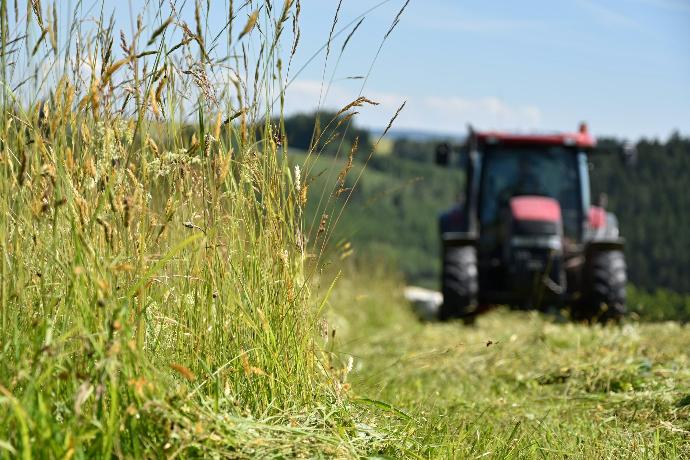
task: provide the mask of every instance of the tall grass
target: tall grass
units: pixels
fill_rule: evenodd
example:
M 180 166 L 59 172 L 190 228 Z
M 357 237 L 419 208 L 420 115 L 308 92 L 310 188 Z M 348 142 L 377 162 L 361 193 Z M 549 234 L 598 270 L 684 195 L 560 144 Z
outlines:
M 308 186 L 298 169 L 290 169 L 281 118 L 285 71 L 279 50 L 297 47 L 299 2 L 228 2 L 226 26 L 220 31 L 207 30 L 207 2 L 195 1 L 189 24 L 174 1 L 150 12 L 148 24 L 139 15 L 130 34 L 117 31 L 108 15 L 92 9 L 78 1 L 70 24 L 58 24 L 64 4 L 33 1 L 20 5 L 2 0 L 2 98 L 0 176 L 0 437 L 0 456 L 45 457 L 311 455 L 356 455 L 357 442 L 340 381 L 345 371 L 331 364 L 319 336 L 322 299 L 311 296 L 306 265 L 310 251 L 302 221 Z

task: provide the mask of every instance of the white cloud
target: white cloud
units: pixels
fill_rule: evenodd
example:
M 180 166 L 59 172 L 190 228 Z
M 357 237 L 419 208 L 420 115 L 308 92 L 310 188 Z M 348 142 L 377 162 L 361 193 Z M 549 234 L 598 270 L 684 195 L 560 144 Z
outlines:
M 619 11 L 613 9 L 591 0 L 579 0 L 578 4 L 589 12 L 593 18 L 605 26 L 631 28 L 639 28 L 640 26 L 635 20 Z
M 363 95 L 381 104 L 374 107 L 362 107 L 357 121 L 360 125 L 378 128 L 385 127 L 395 112 L 403 102 L 407 101 L 405 108 L 396 121 L 393 127 L 460 134 L 464 134 L 468 123 L 480 129 L 503 129 L 519 131 L 532 131 L 540 128 L 542 119 L 541 110 L 534 105 L 512 105 L 496 97 L 468 98 L 456 95 L 447 97 L 433 96 L 406 96 L 394 93 L 372 90 L 366 90 Z M 286 113 L 307 112 L 316 110 L 320 95 L 326 94 L 326 87 L 322 87 L 321 82 L 310 80 L 297 80 L 288 88 L 286 98 Z M 348 88 L 346 84 L 333 84 L 321 106 L 330 109 L 339 109 L 358 97 L 359 87 Z
M 678 11 L 687 13 L 690 12 L 690 2 L 687 2 L 687 0 L 638 0 L 651 6 L 663 9 L 674 11 Z

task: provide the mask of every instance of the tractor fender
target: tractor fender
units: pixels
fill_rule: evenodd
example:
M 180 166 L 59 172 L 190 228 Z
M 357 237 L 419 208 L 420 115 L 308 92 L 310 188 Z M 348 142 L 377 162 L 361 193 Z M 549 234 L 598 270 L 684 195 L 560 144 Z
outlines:
M 466 213 L 464 207 L 460 205 L 456 205 L 439 215 L 439 230 L 441 234 L 448 232 L 460 232 L 467 231 L 467 222 Z
M 593 208 L 590 211 L 584 248 L 584 264 L 582 267 L 583 271 L 580 276 L 581 290 L 587 291 L 588 287 L 588 280 L 591 280 L 596 262 L 599 258 L 607 253 L 618 252 L 623 253 L 626 241 L 620 236 L 617 217 L 612 213 L 607 213 L 601 208 Z
M 623 240 L 620 236 L 620 232 L 618 220 L 615 214 L 611 212 L 607 212 L 601 207 L 591 206 L 588 218 L 587 235 L 586 240 L 590 243 L 599 242 L 610 243 L 618 241 L 623 242 Z
M 593 260 L 596 254 L 613 251 L 624 251 L 625 245 L 625 240 L 620 235 L 617 217 L 612 212 L 607 212 L 602 208 L 593 206 L 590 210 L 587 235 L 585 241 L 584 253 L 587 263 Z
M 585 252 L 588 259 L 592 253 L 593 254 L 599 252 L 617 250 L 623 250 L 625 246 L 625 240 L 622 238 L 613 238 L 611 239 L 605 239 L 593 240 L 586 243 Z
M 439 229 L 443 247 L 453 247 L 475 245 L 477 241 L 477 233 L 469 231 L 468 221 L 465 210 L 463 206 L 458 205 L 439 215 Z
M 443 247 L 446 248 L 451 247 L 472 246 L 476 246 L 478 239 L 476 233 L 470 232 L 443 232 L 441 235 Z

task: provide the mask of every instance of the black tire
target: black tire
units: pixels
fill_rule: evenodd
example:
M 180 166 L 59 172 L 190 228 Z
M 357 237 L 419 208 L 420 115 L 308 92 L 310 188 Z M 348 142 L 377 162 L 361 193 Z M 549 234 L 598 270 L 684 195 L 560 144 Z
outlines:
M 583 319 L 603 322 L 620 319 L 627 314 L 626 300 L 627 268 L 623 252 L 619 250 L 609 250 L 595 253 L 589 262 L 585 279 L 584 294 L 584 303 L 581 308 Z
M 476 249 L 472 246 L 443 248 L 442 286 L 443 302 L 439 310 L 439 319 L 443 321 L 455 318 L 464 318 L 469 321 L 473 319 L 477 304 L 478 281 Z

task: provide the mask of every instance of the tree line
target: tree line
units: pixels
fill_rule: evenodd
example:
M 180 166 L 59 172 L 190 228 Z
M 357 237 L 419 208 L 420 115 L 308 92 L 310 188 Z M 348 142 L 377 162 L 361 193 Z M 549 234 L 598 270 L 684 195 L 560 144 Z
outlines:
M 644 139 L 637 142 L 637 158 L 634 164 L 625 166 L 617 155 L 609 153 L 593 154 L 590 159 L 593 202 L 605 193 L 607 200 L 607 209 L 616 213 L 625 240 L 630 281 L 636 286 L 632 296 L 649 305 L 651 297 L 647 293 L 659 291 L 665 299 L 677 300 L 678 308 L 685 311 L 690 319 L 690 297 L 681 295 L 690 293 L 690 231 L 690 189 L 688 182 L 690 167 L 690 138 L 675 133 L 664 141 Z M 368 164 L 369 171 L 362 178 L 348 206 L 347 217 L 341 221 L 339 232 L 355 244 L 359 262 L 367 265 L 383 263 L 401 271 L 409 282 L 436 288 L 439 273 L 437 215 L 450 206 L 462 187 L 464 180 L 461 170 L 436 167 L 433 163 L 436 141 L 397 138 L 387 156 L 375 154 Z M 286 134 L 291 146 L 305 150 L 311 145 L 314 122 L 313 114 L 285 119 Z M 366 141 L 372 137 L 362 129 L 351 125 L 345 142 L 349 145 L 356 135 L 360 137 L 360 149 L 366 148 Z M 613 152 L 622 147 L 622 142 L 615 139 L 602 139 L 602 151 Z M 672 292 L 681 293 L 677 299 Z M 324 149 L 327 154 L 336 150 Z

